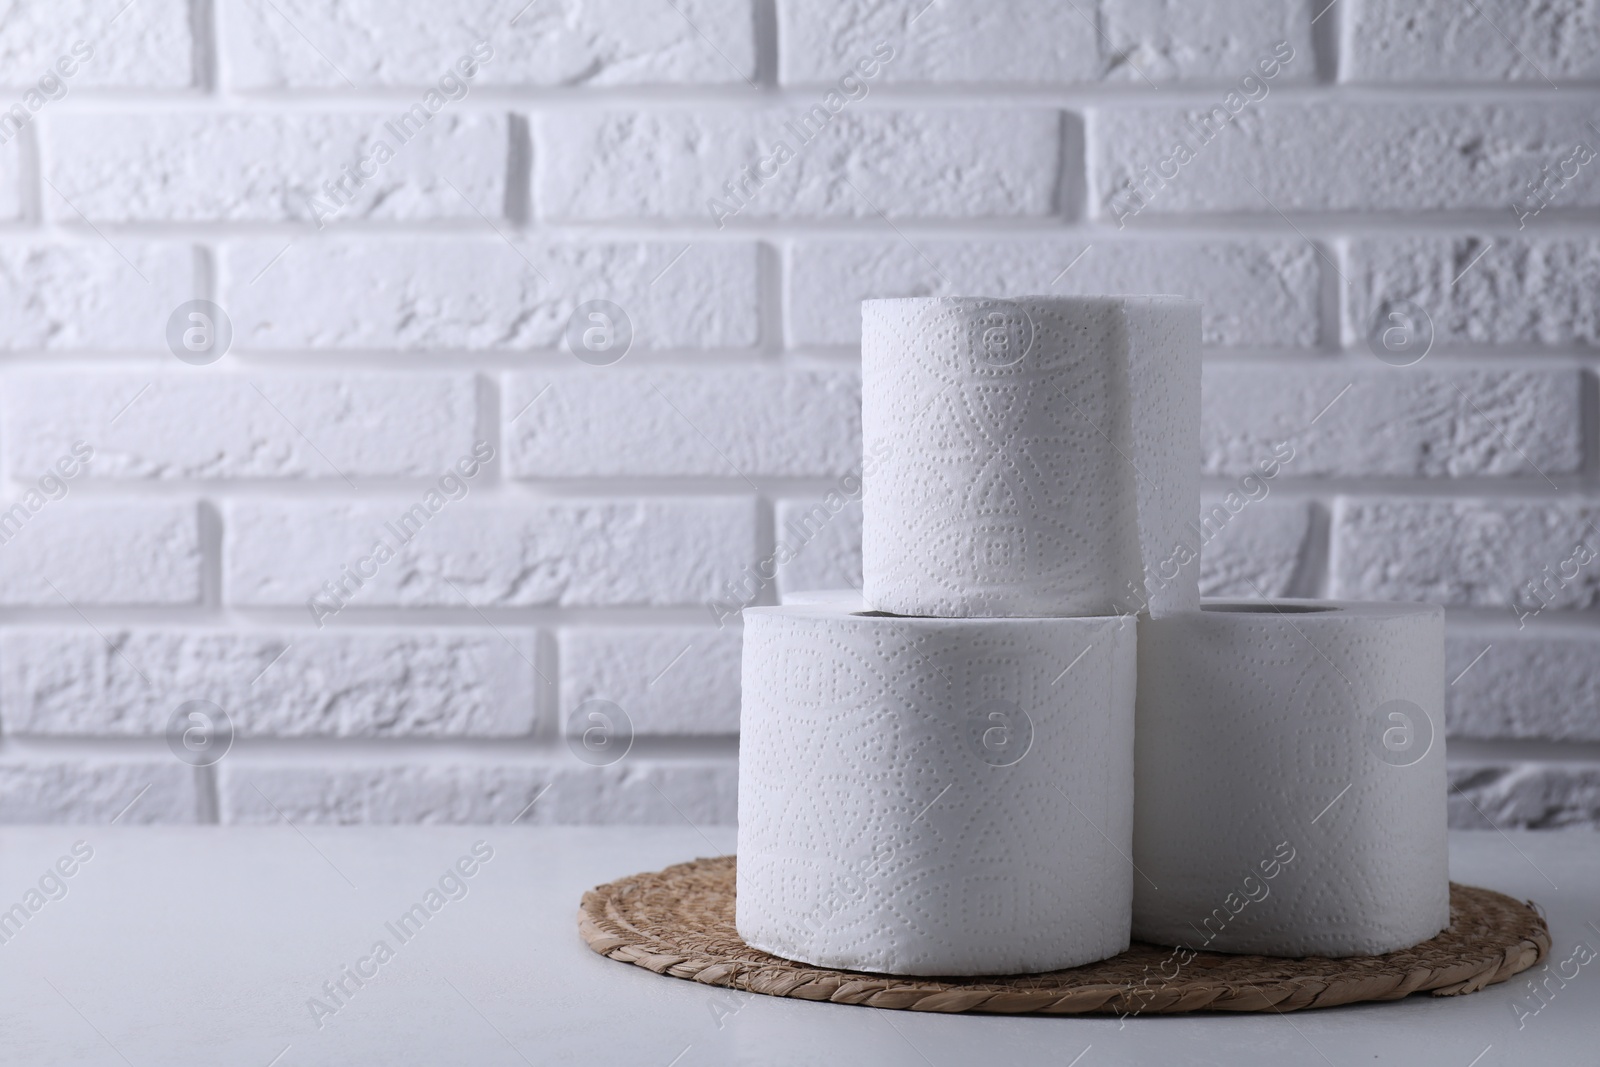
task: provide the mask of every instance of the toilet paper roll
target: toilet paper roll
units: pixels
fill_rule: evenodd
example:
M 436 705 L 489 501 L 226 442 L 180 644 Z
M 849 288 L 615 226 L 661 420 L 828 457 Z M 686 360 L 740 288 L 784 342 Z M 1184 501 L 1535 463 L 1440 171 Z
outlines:
M 901 614 L 955 617 L 1105 615 L 1147 611 L 1157 616 L 1198 607 L 1198 547 L 1188 526 L 1199 511 L 1200 306 L 1182 297 L 897 298 L 864 301 L 863 310 L 864 596 L 876 608 Z
M 1200 612 L 1139 623 L 1134 938 L 1191 949 L 1289 956 L 1344 956 L 1392 951 L 1428 939 L 1447 926 L 1449 913 L 1444 718 L 1443 611 L 1435 606 L 1317 601 L 1206 601 Z
M 753 608 L 745 610 L 736 917 L 739 935 L 759 949 L 817 965 L 898 974 L 963 975 L 1043 971 L 1116 955 L 1128 945 L 1131 899 L 1132 742 L 1136 628 L 1131 619 L 1101 618 L 959 620 L 884 616 L 835 603 Z

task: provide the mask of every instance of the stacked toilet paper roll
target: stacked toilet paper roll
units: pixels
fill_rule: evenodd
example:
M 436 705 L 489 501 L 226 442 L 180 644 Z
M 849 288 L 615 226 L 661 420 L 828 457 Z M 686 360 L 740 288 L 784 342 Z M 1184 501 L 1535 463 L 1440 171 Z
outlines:
M 1140 623 L 1136 781 L 1134 936 L 1141 940 L 1213 951 L 1291 956 L 1375 954 L 1413 945 L 1438 933 L 1449 921 L 1443 697 L 1443 611 L 1432 606 L 1289 601 L 1207 601 L 1200 612 Z
M 893 617 L 835 602 L 745 610 L 736 923 L 744 941 L 770 952 L 824 966 L 905 974 L 992 974 L 1050 970 L 1102 959 L 1127 948 L 1130 918 L 1135 626 L 1117 618 L 955 619 Z
M 745 614 L 737 924 L 752 945 L 813 964 L 897 973 L 984 974 L 1061 968 L 1105 958 L 1127 947 L 1131 919 L 1132 727 L 1137 612 L 1168 613 L 1198 604 L 1198 549 L 1185 548 L 1185 525 L 1198 510 L 1199 305 L 1177 297 L 878 300 L 863 304 L 864 436 L 875 462 L 863 470 L 863 594 L 805 594 Z
M 1199 304 L 1186 298 L 1118 297 L 931 298 L 872 300 L 863 303 L 863 437 L 879 461 L 864 472 L 863 547 L 864 598 L 875 608 L 902 614 L 964 617 L 1102 615 L 1150 612 L 1158 616 L 1198 606 L 1198 547 L 1186 527 L 1199 511 Z
M 863 591 L 799 595 L 745 614 L 737 915 L 738 932 L 751 945 L 813 965 L 904 974 L 976 975 L 1054 969 L 1104 959 L 1136 938 L 1215 951 L 1339 955 L 1386 951 L 1428 939 L 1449 920 L 1444 823 L 1442 613 L 1436 608 L 1331 603 L 1201 604 L 1192 523 L 1199 509 L 1199 305 L 1176 297 L 882 299 L 863 304 L 863 432 L 873 462 L 863 473 Z

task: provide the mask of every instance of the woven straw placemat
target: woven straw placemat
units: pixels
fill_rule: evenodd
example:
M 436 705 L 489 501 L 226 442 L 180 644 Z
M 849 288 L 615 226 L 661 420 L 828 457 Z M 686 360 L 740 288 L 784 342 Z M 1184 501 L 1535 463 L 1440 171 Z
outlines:
M 1174 968 L 1172 949 L 1135 942 L 1126 952 L 1102 962 L 1041 974 L 971 978 L 908 977 L 816 968 L 753 949 L 740 939 L 734 925 L 735 859 L 727 856 L 681 864 L 602 885 L 584 894 L 579 914 L 579 933 L 596 953 L 665 975 L 762 994 L 897 1009 L 945 1012 L 1104 1014 L 1180 1013 L 1199 1010 L 1286 1011 L 1376 1000 L 1394 1000 L 1422 990 L 1438 995 L 1469 994 L 1531 967 L 1548 953 L 1551 943 L 1547 925 L 1531 906 L 1490 890 L 1451 883 L 1451 926 L 1437 937 L 1412 948 L 1379 956 L 1291 959 L 1198 952 L 1168 981 L 1162 977 Z

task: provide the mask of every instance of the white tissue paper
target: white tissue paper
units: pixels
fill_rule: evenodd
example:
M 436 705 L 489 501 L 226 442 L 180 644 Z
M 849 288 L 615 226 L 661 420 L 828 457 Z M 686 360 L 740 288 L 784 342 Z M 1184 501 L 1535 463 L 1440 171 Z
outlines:
M 1198 607 L 1199 547 L 1189 526 L 1199 510 L 1200 305 L 1178 296 L 885 299 L 863 301 L 863 438 L 872 463 L 864 467 L 863 573 L 865 598 L 875 608 L 900 614 L 962 617 L 1166 614 Z
M 855 611 L 845 602 L 745 609 L 736 916 L 739 935 L 756 948 L 819 966 L 899 974 L 962 975 L 1035 972 L 1072 966 L 1113 956 L 1128 946 L 1131 900 L 1132 761 L 1136 626 L 1130 618 L 966 619 L 907 618 Z
M 1443 611 L 1435 606 L 1315 601 L 1207 601 L 1199 612 L 1139 623 L 1134 909 L 1134 938 L 1188 949 L 1284 956 L 1377 954 L 1414 945 L 1439 933 L 1449 922 L 1445 771 Z

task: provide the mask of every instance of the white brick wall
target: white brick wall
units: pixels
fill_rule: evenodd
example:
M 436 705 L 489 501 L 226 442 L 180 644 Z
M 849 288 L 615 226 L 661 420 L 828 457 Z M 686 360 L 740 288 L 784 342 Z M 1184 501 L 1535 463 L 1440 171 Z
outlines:
M 589 476 L 824 476 L 841 474 L 860 464 L 860 382 L 851 370 L 729 367 L 725 368 L 642 372 L 608 368 L 507 375 L 505 408 L 510 415 L 527 409 L 506 431 L 508 475 L 517 478 L 565 478 Z
M 1268 41 L 1287 39 L 1297 48 L 1309 48 L 1312 12 L 1308 6 L 1267 0 L 1234 0 L 1226 6 L 1170 5 L 1134 0 L 1075 6 L 1008 0 L 939 6 L 936 19 L 922 19 L 921 4 L 900 6 L 847 0 L 830 5 L 779 4 L 779 51 L 785 83 L 807 84 L 831 82 L 882 40 L 904 46 L 887 77 L 914 84 L 977 85 L 1001 83 L 1058 86 L 1107 82 L 1114 84 L 1228 80 L 1253 61 L 1252 36 Z
M 1359 344 L 1375 311 L 1385 300 L 1409 300 L 1428 310 L 1436 343 L 1464 350 L 1490 346 L 1523 355 L 1528 348 L 1588 349 L 1600 343 L 1600 241 L 1563 233 L 1559 236 L 1518 237 L 1513 213 L 1508 209 L 1502 219 L 1485 219 L 1486 223 L 1511 221 L 1512 225 L 1462 227 L 1465 233 L 1434 236 L 1363 238 L 1350 241 L 1343 273 L 1349 282 L 1344 319 L 1344 337 Z M 1558 201 L 1529 225 L 1564 231 L 1562 201 Z
M 1295 450 L 1285 469 L 1290 476 L 1327 478 L 1340 476 L 1437 477 L 1573 475 L 1582 472 L 1584 452 L 1580 410 L 1585 380 L 1573 367 L 1531 369 L 1418 366 L 1404 373 L 1377 364 L 1317 368 L 1213 363 L 1203 373 L 1203 471 L 1231 478 L 1244 475 L 1280 441 L 1289 441 Z M 1317 417 L 1330 402 L 1338 405 L 1325 420 Z
M 312 197 L 324 198 L 323 182 L 341 178 L 341 167 L 372 155 L 371 138 L 383 136 L 388 112 L 376 111 L 333 114 L 148 114 L 121 112 L 64 115 L 49 124 L 44 146 L 50 160 L 45 176 L 56 195 L 46 199 L 46 218 L 65 221 L 81 215 L 94 222 L 313 221 Z M 339 220 L 476 220 L 474 205 L 504 202 L 507 116 L 444 113 L 407 144 L 334 217 Z
M 9 326 L 0 335 L 0 351 L 21 353 L 100 352 L 148 353 L 161 344 L 169 315 L 179 304 L 197 294 L 197 248 L 183 242 L 120 237 L 115 247 L 97 239 L 91 227 L 73 227 L 52 237 L 0 235 L 0 316 Z
M 1426 4 L 1420 6 L 1410 0 L 1370 0 L 1352 9 L 1344 24 L 1348 48 L 1344 62 L 1352 80 L 1380 82 L 1418 82 L 1461 81 L 1485 83 L 1550 79 L 1573 80 L 1592 78 L 1600 71 L 1600 15 L 1581 0 L 1565 0 L 1531 7 L 1516 0 L 1475 0 L 1481 14 L 1475 13 L 1470 5 Z
M 419 528 L 404 520 L 427 494 L 367 500 L 358 503 L 248 499 L 231 503 L 224 513 L 222 601 L 241 607 L 295 607 L 309 620 L 305 604 L 325 584 L 353 571 L 364 581 L 350 598 L 353 607 L 442 607 L 472 611 L 488 607 L 695 607 L 709 599 L 757 557 L 756 509 L 750 501 L 726 497 L 519 501 L 505 493 L 498 502 L 448 501 Z M 395 553 L 387 562 L 374 558 L 376 544 L 386 543 Z
M 944 293 L 1178 292 L 1203 300 L 1205 502 L 1228 515 L 1203 559 L 1207 591 L 1439 600 L 1449 606 L 1453 816 L 1460 825 L 1600 823 L 1600 397 L 1600 184 L 1599 131 L 1600 19 L 1587 3 L 1236 0 L 1173 5 L 1141 0 L 843 0 L 546 0 L 533 4 L 286 0 L 24 0 L 0 13 L 0 790 L 0 821 L 730 822 L 734 814 L 740 604 L 859 579 L 857 304 L 863 297 Z M 225 708 L 235 737 L 222 761 L 192 768 L 168 752 L 169 719 L 191 699 Z M 168 345 L 189 300 L 216 301 L 232 334 L 226 355 L 180 361 Z M 1400 305 L 1432 345 L 1416 366 L 1387 366 L 1368 347 L 1374 321 Z M 622 308 L 629 348 L 572 354 L 597 300 Z M 609 716 L 612 748 L 583 749 L 595 713 Z M 1267 480 L 1251 474 L 1283 442 L 1294 454 Z
M 1194 158 L 1161 188 L 1153 188 L 1143 211 L 1153 214 L 1239 213 L 1266 210 L 1332 212 L 1423 212 L 1455 209 L 1500 212 L 1523 194 L 1527 176 L 1563 156 L 1577 142 L 1594 139 L 1591 107 L 1577 102 L 1488 105 L 1348 101 L 1301 103 L 1268 98 L 1242 112 L 1227 133 L 1195 147 Z M 1098 157 L 1090 176 L 1094 209 L 1100 214 L 1116 189 L 1172 153 L 1173 145 L 1201 125 L 1192 104 L 1119 108 L 1097 113 L 1091 136 L 1095 144 L 1120 149 Z M 1563 207 L 1591 207 L 1600 202 L 1600 181 L 1593 168 L 1579 169 L 1560 194 Z
M 364 371 L 237 374 L 224 370 L 195 374 L 176 366 L 143 373 L 63 371 L 18 372 L 0 402 L 0 427 L 9 475 L 20 480 L 35 478 L 81 440 L 95 450 L 83 477 L 106 481 L 156 480 L 340 479 L 434 478 L 472 448 L 476 420 L 477 386 L 471 373 L 422 372 L 400 375 Z M 295 428 L 315 428 L 315 442 Z
M 685 242 L 585 240 L 581 234 L 555 240 L 534 229 L 512 235 L 504 218 L 475 235 L 398 237 L 377 232 L 357 238 L 320 237 L 295 229 L 280 237 L 231 243 L 221 248 L 219 293 L 234 325 L 238 351 L 421 351 L 434 353 L 556 350 L 567 323 L 581 302 L 604 298 L 624 308 L 632 323 L 636 348 L 646 349 L 750 349 L 760 336 L 758 247 L 750 242 L 693 245 Z M 507 232 L 503 241 L 491 226 Z
M 19 736 L 161 736 L 173 710 L 171 694 L 209 700 L 227 709 L 239 737 L 469 738 L 525 736 L 536 724 L 535 636 L 530 631 L 470 627 L 301 631 L 198 628 L 183 630 L 52 628 L 12 629 L 0 635 L 0 697 L 7 711 L 7 732 Z
M 717 221 L 706 202 L 714 198 L 736 206 L 722 185 L 739 180 L 741 169 L 776 153 L 775 142 L 784 139 L 797 154 L 753 194 L 737 218 L 742 222 L 796 217 L 821 220 L 887 217 L 918 220 L 1041 217 L 1052 213 L 1059 178 L 1061 117 L 1053 110 L 961 107 L 907 111 L 842 112 L 806 143 L 785 126 L 795 108 L 751 112 L 657 111 L 555 112 L 537 121 L 533 197 L 538 218 L 556 223 L 638 220 Z M 885 158 L 898 161 L 893 169 L 880 165 Z
M 74 610 L 86 606 L 158 606 L 172 608 L 197 605 L 201 600 L 203 559 L 200 531 L 201 516 L 194 499 L 118 498 L 51 499 L 37 488 L 23 489 L 20 484 L 10 506 L 0 517 L 0 536 L 15 530 L 0 549 L 0 605 Z M 43 502 L 37 513 L 28 514 L 30 499 Z M 70 494 L 75 483 L 55 479 Z
M 434 81 L 477 41 L 489 38 L 496 52 L 477 77 L 478 84 L 510 87 L 660 85 L 727 85 L 754 76 L 756 47 L 751 6 L 741 0 L 675 0 L 673 5 L 638 4 L 627 0 L 545 0 L 529 9 L 472 0 L 443 5 L 427 0 L 357 0 L 332 6 L 312 0 L 278 0 L 267 6 L 244 0 L 216 0 L 222 65 L 231 72 L 230 87 L 240 90 L 413 87 Z
M 131 89 L 183 90 L 195 84 L 196 52 L 190 13 L 184 4 L 167 2 L 121 10 L 122 5 L 93 0 L 61 0 L 53 3 L 18 4 L 8 9 L 0 48 L 0 80 L 9 88 L 29 88 L 63 56 L 75 57 L 71 45 L 83 40 L 93 52 L 66 81 L 70 90 L 94 88 L 115 92 Z

